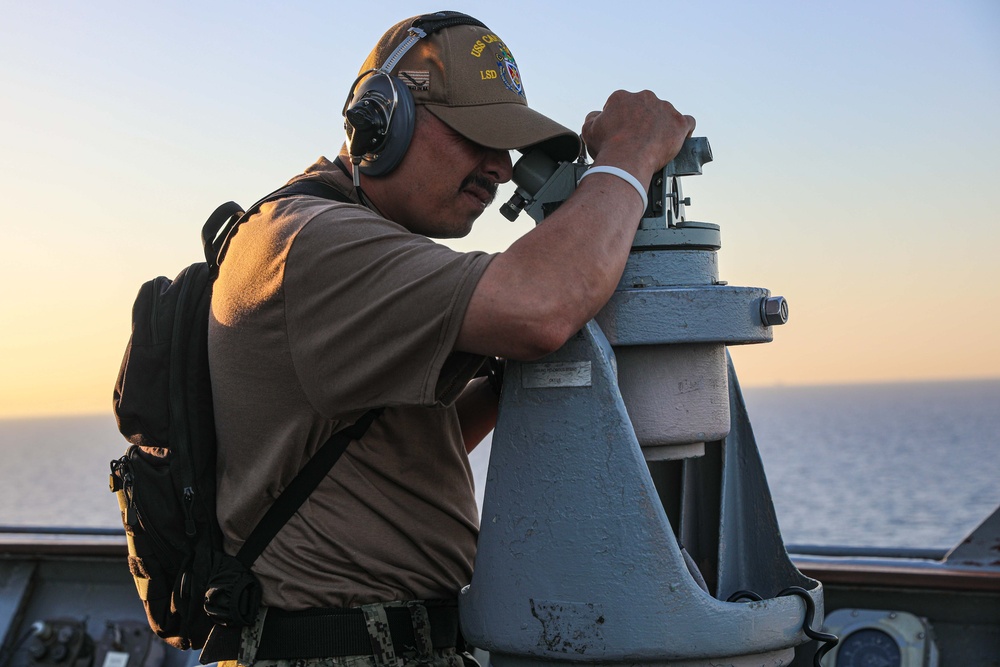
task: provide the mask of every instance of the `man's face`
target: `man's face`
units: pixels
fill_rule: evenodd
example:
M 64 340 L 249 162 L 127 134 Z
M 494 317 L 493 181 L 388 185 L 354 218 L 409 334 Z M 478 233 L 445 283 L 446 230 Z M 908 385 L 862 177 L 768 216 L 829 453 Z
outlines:
M 413 232 L 436 238 L 455 238 L 467 235 L 473 224 L 493 199 L 497 184 L 509 181 L 512 175 L 510 152 L 486 148 L 467 140 L 423 108 L 418 107 L 413 138 L 404 158 L 397 168 L 384 177 L 362 179 L 362 188 L 382 214 Z

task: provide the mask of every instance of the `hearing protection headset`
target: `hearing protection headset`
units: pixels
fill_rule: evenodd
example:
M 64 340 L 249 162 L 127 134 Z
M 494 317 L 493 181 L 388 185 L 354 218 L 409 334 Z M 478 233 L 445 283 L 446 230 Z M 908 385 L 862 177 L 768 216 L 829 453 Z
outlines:
M 486 28 L 483 23 L 465 14 L 451 11 L 444 11 L 417 17 L 411 25 L 406 37 L 386 59 L 380 68 L 363 71 L 353 83 L 343 110 L 348 149 L 354 167 L 354 185 L 359 186 L 359 172 L 369 176 L 382 176 L 394 169 L 403 159 L 413 135 L 415 119 L 415 106 L 412 94 L 405 83 L 392 74 L 392 70 L 417 41 L 445 28 L 460 25 L 474 25 Z

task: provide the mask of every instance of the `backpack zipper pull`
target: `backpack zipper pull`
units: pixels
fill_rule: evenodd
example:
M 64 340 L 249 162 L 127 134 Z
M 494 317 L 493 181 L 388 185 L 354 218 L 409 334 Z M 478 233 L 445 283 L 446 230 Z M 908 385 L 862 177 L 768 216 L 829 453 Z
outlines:
M 185 487 L 183 498 L 183 509 L 185 517 L 185 534 L 189 537 L 194 537 L 197 533 L 193 513 L 194 492 L 192 487 Z
M 127 502 L 126 518 L 126 522 L 130 528 L 134 529 L 139 526 L 138 513 L 134 497 L 132 486 L 132 474 L 126 469 L 123 470 L 123 483 L 122 487 L 125 498 Z
M 111 492 L 116 492 L 120 491 L 122 487 L 122 483 L 121 479 L 122 475 L 122 458 L 111 461 L 110 466 L 111 471 L 109 477 L 109 487 Z

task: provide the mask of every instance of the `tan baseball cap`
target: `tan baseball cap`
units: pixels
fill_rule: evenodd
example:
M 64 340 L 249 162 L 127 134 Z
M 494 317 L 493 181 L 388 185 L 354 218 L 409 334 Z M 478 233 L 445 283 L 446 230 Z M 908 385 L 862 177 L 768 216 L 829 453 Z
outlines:
M 417 41 L 390 72 L 409 88 L 416 104 L 422 105 L 447 125 L 471 141 L 487 147 L 505 150 L 522 150 L 537 144 L 556 160 L 574 160 L 582 149 L 579 136 L 571 130 L 528 107 L 519 69 L 510 50 L 496 34 L 482 25 L 458 24 L 440 29 Z M 399 22 L 385 33 L 361 67 L 360 74 L 379 68 L 405 38 L 416 19 L 432 19 L 439 15 L 424 15 Z

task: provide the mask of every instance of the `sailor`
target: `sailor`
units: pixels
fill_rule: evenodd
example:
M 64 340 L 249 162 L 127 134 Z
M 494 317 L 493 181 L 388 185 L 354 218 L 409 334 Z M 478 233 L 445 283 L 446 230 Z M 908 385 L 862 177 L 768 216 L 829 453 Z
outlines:
M 456 596 L 471 577 L 479 525 L 468 453 L 496 423 L 496 377 L 476 377 L 486 358 L 536 359 L 559 348 L 607 302 L 621 276 L 653 173 L 674 157 L 696 122 L 650 92 L 613 92 L 602 110 L 587 115 L 581 134 L 595 163 L 572 196 L 542 223 L 501 253 L 457 252 L 431 239 L 464 237 L 512 173 L 510 150 L 542 149 L 556 160 L 575 160 L 582 148 L 578 135 L 528 107 L 521 75 L 509 45 L 487 27 L 469 16 L 444 12 L 405 20 L 388 29 L 364 63 L 344 109 L 349 140 L 333 161 L 322 157 L 292 181 L 317 181 L 337 189 L 348 202 L 298 195 L 264 204 L 234 235 L 213 292 L 209 349 L 219 447 L 218 515 L 229 554 L 237 551 L 263 513 L 324 441 L 374 407 L 382 410 L 267 547 L 252 568 L 263 586 L 263 605 L 256 623 L 242 631 L 241 664 L 399 665 L 408 662 L 456 667 L 465 659 L 457 630 Z

